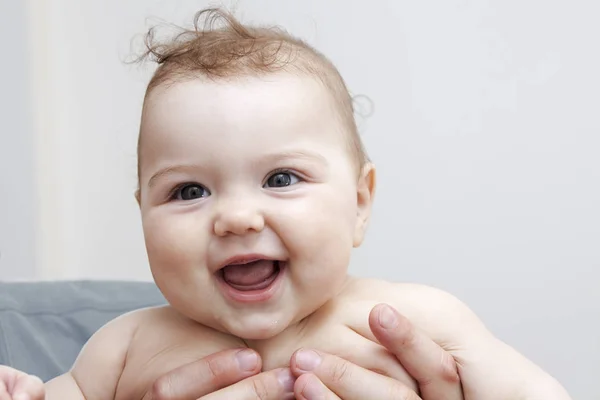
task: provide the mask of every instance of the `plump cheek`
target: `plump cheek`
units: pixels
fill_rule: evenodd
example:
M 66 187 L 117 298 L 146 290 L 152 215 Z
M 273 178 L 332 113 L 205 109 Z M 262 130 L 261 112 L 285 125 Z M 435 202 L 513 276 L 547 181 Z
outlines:
M 297 208 L 290 221 L 286 244 L 295 263 L 296 267 L 291 272 L 296 288 L 305 295 L 320 297 L 327 297 L 333 295 L 341 286 L 345 280 L 352 250 L 352 243 L 356 212 L 356 206 L 350 201 L 331 196 L 323 196 L 317 201 L 313 202 L 305 208 Z
M 198 227 L 191 223 L 189 218 L 182 215 L 168 216 L 155 215 L 144 219 L 143 224 L 146 245 L 150 266 L 155 279 L 175 283 L 188 281 L 204 269 L 204 247 L 201 242 L 203 236 L 198 231 Z M 156 282 L 162 285 L 166 282 Z
M 203 232 L 201 224 L 189 215 L 170 215 L 159 218 L 155 216 L 143 218 L 143 226 L 149 262 L 154 280 L 168 302 L 178 311 L 192 319 L 208 324 L 210 318 L 199 305 L 210 303 L 214 292 L 210 286 L 210 278 L 206 263 L 206 246 L 207 235 Z
M 332 230 L 324 229 L 314 236 L 314 251 L 310 256 L 305 258 L 305 268 L 298 272 L 304 275 L 303 281 L 310 286 L 311 291 L 317 291 L 321 290 L 325 292 L 329 290 L 337 291 L 337 285 L 344 282 L 350 260 L 350 256 L 352 251 L 351 238 L 347 235 L 337 234 Z

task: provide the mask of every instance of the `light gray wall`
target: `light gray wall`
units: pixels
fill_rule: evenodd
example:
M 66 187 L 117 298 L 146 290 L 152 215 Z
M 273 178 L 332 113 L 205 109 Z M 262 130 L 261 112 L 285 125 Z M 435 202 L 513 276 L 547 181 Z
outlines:
M 34 239 L 34 209 L 36 189 L 33 179 L 33 134 L 30 122 L 31 110 L 28 100 L 28 82 L 27 29 L 25 11 L 25 1 L 0 0 L 0 49 L 1 54 L 0 67 L 0 280 L 31 279 L 34 275 L 35 246 Z
M 355 271 L 397 280 L 423 282 L 447 289 L 462 299 L 489 325 L 493 332 L 560 379 L 576 399 L 600 399 L 600 167 L 600 23 L 600 3 L 591 1 L 437 1 L 387 2 L 386 9 L 353 16 L 352 20 L 362 20 L 368 29 L 331 48 L 350 75 L 352 87 L 373 96 L 376 114 L 366 123 L 365 138 L 372 156 L 379 166 L 379 188 L 371 236 L 354 261 Z M 348 23 L 335 21 L 339 30 L 351 29 Z M 351 56 L 354 47 L 362 56 Z

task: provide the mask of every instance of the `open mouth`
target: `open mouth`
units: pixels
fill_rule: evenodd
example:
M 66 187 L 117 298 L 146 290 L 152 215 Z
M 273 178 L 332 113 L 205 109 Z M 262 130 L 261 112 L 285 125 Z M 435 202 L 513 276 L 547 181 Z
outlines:
M 261 259 L 237 264 L 231 264 L 224 267 L 219 271 L 220 276 L 224 283 L 237 291 L 246 292 L 259 291 L 263 291 L 267 289 L 275 282 L 283 267 L 283 263 L 278 260 L 272 260 Z

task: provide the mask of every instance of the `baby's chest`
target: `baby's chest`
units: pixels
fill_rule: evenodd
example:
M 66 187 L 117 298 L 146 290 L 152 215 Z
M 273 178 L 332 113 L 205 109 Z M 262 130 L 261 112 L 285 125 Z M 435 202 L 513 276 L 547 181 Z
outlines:
M 164 375 L 175 369 L 200 360 L 209 355 L 228 349 L 246 347 L 245 343 L 240 339 L 219 332 L 183 318 L 173 318 L 165 317 L 164 312 L 158 318 L 140 325 L 128 349 L 124 367 L 115 394 L 115 400 L 141 399 L 151 390 L 155 381 Z
M 312 349 L 337 356 L 353 363 L 361 367 L 391 377 L 416 389 L 415 382 L 401 365 L 395 356 L 375 341 L 368 326 L 368 313 L 362 318 L 352 318 L 352 320 L 345 320 L 338 317 L 332 318 L 319 318 L 315 316 L 314 320 L 310 321 L 294 330 L 291 330 L 271 341 L 263 348 L 257 349 L 262 357 L 264 371 L 280 367 L 286 367 L 290 365 L 290 359 L 294 352 L 300 349 Z M 359 322 L 364 319 L 364 323 Z
M 140 332 L 132 343 L 116 395 L 115 399 L 143 398 L 144 394 L 151 389 L 153 384 L 158 378 L 174 369 L 226 349 L 245 347 L 254 348 L 261 356 L 264 371 L 289 366 L 291 357 L 295 351 L 301 348 L 311 348 L 341 357 L 362 367 L 405 381 L 407 375 L 394 356 L 375 342 L 361 334 L 369 327 L 363 326 L 352 326 L 339 319 L 316 316 L 272 339 L 255 343 L 251 342 L 247 343 L 239 339 L 196 324 L 174 325 Z
M 253 348 L 261 355 L 264 371 L 289 366 L 293 353 L 299 349 L 313 349 L 333 354 L 346 359 L 356 358 L 359 353 L 368 354 L 370 359 L 375 359 L 380 347 L 373 341 L 364 337 L 342 321 L 314 321 L 308 320 L 270 340 L 256 343 L 248 342 L 249 347 Z

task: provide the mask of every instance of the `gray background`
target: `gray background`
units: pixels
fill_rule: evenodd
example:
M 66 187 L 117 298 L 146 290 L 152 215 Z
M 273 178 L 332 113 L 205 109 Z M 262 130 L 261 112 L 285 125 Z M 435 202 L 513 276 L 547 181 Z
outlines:
M 32 278 L 35 270 L 35 237 L 34 233 L 36 194 L 33 163 L 34 151 L 33 141 L 34 137 L 31 123 L 31 109 L 29 101 L 29 86 L 26 11 L 23 1 L 0 0 L 0 46 L 2 53 L 0 64 L 0 279 L 9 278 L 13 280 Z
M 558 378 L 576 399 L 600 399 L 600 282 L 597 271 L 600 265 L 600 97 L 599 4 L 594 1 L 431 0 L 427 1 L 247 1 L 237 2 L 243 21 L 281 24 L 318 47 L 338 65 L 353 93 L 368 95 L 374 106 L 372 117 L 358 119 L 369 152 L 379 168 L 379 182 L 374 217 L 366 245 L 357 251 L 350 270 L 359 275 L 426 283 L 446 289 L 461 298 L 501 337 Z M 0 169 L 0 245 L 2 278 L 95 278 L 150 279 L 133 192 L 135 188 L 135 145 L 141 100 L 150 69 L 122 64 L 131 49 L 130 37 L 144 31 L 149 16 L 187 25 L 193 12 L 209 3 L 204 1 L 106 0 L 102 2 L 73 0 L 40 1 L 25 14 L 24 2 L 0 0 L 3 52 L 11 54 L 11 62 L 2 62 Z M 23 93 L 29 83 L 24 38 L 26 22 L 41 21 L 33 30 L 33 91 L 37 102 L 26 103 Z M 28 116 L 42 113 L 45 123 L 30 127 Z M 35 214 L 40 218 L 35 233 L 32 229 Z M 33 164 L 35 154 L 47 161 Z M 32 139 L 41 151 L 34 153 Z M 36 255 L 36 271 L 30 268 Z

